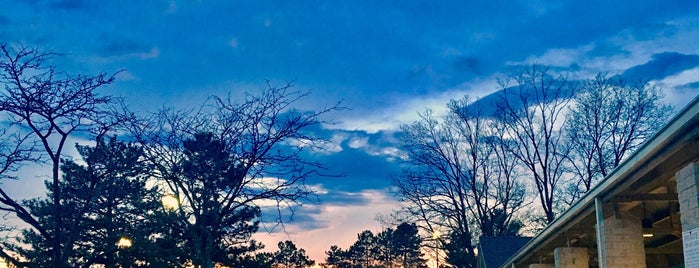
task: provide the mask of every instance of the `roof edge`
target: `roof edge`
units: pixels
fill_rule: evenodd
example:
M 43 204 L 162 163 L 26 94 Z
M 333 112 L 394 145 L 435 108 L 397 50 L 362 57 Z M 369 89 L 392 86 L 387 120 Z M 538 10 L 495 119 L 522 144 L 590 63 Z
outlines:
M 543 240 L 548 238 L 565 225 L 572 216 L 579 215 L 586 207 L 594 205 L 594 199 L 609 190 L 623 178 L 622 176 L 636 166 L 637 163 L 646 158 L 659 146 L 668 142 L 668 138 L 674 135 L 679 130 L 692 118 L 699 115 L 699 96 L 695 96 L 695 98 L 676 115 L 654 135 L 618 166 L 606 177 L 601 181 L 544 229 L 527 243 L 518 251 L 504 262 L 502 267 L 506 268 L 511 266 L 513 262 L 522 257 L 527 252 L 531 250 Z

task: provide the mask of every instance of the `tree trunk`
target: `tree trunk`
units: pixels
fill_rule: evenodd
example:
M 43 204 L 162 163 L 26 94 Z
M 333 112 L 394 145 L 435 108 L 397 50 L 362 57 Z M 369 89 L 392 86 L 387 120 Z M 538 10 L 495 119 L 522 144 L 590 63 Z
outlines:
M 63 261 L 63 257 L 61 253 L 61 247 L 62 249 L 61 240 L 61 227 L 63 226 L 62 215 L 62 210 L 60 202 L 61 196 L 59 181 L 59 159 L 57 155 L 53 159 L 52 178 L 52 185 L 54 208 L 53 215 L 54 213 L 55 224 L 53 229 L 52 254 L 52 261 L 53 267 L 67 267 Z

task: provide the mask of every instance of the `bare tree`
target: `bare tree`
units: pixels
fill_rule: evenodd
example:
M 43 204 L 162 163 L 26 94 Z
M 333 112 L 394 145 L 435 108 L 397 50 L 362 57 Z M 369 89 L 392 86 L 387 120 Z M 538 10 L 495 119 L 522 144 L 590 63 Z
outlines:
M 513 142 L 507 143 L 508 148 L 533 178 L 545 217 L 546 223 L 550 223 L 555 219 L 556 207 L 560 203 L 556 199 L 560 196 L 569 148 L 564 142 L 564 133 L 560 128 L 564 124 L 566 107 L 570 100 L 573 91 L 565 77 L 552 73 L 548 67 L 537 65 L 531 65 L 521 69 L 501 82 L 502 96 L 497 108 L 497 115 L 506 129 L 505 136 L 510 138 Z
M 593 79 L 585 81 L 576 96 L 568 114 L 565 128 L 568 140 L 572 147 L 571 157 L 575 172 L 578 177 L 574 185 L 573 192 L 575 199 L 581 194 L 589 191 L 594 182 L 607 175 L 615 168 L 632 152 L 652 135 L 665 123 L 673 108 L 662 103 L 662 95 L 660 90 L 644 81 L 629 84 L 620 77 L 611 77 L 606 74 L 600 73 Z
M 340 108 L 339 104 L 314 112 L 299 111 L 293 107 L 309 93 L 292 90 L 292 85 L 288 84 L 281 88 L 269 87 L 259 95 L 247 95 L 239 102 L 226 98 L 212 97 L 197 110 L 186 111 L 164 110 L 143 121 L 135 123 L 132 128 L 134 135 L 145 148 L 146 154 L 155 171 L 153 176 L 166 185 L 169 190 L 181 203 L 178 211 L 196 243 L 191 251 L 193 264 L 213 268 L 215 252 L 246 241 L 248 237 L 235 236 L 229 227 L 233 222 L 225 220 L 250 209 L 259 211 L 259 207 L 274 204 L 277 222 L 284 223 L 285 216 L 314 192 L 304 183 L 307 177 L 320 172 L 323 168 L 321 164 L 302 158 L 303 151 L 315 148 L 320 139 L 311 133 L 309 129 L 327 122 L 322 119 L 324 115 Z M 206 153 L 213 153 L 213 158 L 204 161 L 192 162 Z M 197 152 L 196 148 L 204 149 L 207 139 L 214 149 Z M 226 165 L 207 166 L 219 161 Z M 192 142 L 199 142 L 201 146 L 191 146 Z
M 503 157 L 501 143 L 492 140 L 497 138 L 491 127 L 491 121 L 481 115 L 481 109 L 470 105 L 468 98 L 449 103 L 450 113 L 441 121 L 429 111 L 422 113 L 419 121 L 402 127 L 403 135 L 400 147 L 408 154 L 407 167 L 395 181 L 398 196 L 406 205 L 403 211 L 415 218 L 430 232 L 447 229 L 450 233 L 460 234 L 459 240 L 466 240 L 467 266 L 475 266 L 475 257 L 471 241 L 475 235 L 494 236 L 508 234 L 516 234 L 519 228 L 511 228 L 516 222 L 513 216 L 523 203 L 524 193 L 522 185 L 516 181 L 515 174 L 509 165 L 502 165 L 498 157 Z
M 403 134 L 400 147 L 408 154 L 408 166 L 394 182 L 399 200 L 405 203 L 403 210 L 430 233 L 444 229 L 468 235 L 461 239 L 473 240 L 468 196 L 469 192 L 469 182 L 471 174 L 478 170 L 467 166 L 473 163 L 462 150 L 458 135 L 455 135 L 456 130 L 442 124 L 434 116 L 429 110 L 420 115 L 422 119 L 409 125 L 402 126 Z M 468 256 L 469 263 L 475 264 L 475 256 L 473 244 L 468 242 L 465 252 Z
M 18 179 L 16 173 L 24 163 L 38 160 L 33 153 L 33 146 L 27 144 L 29 137 L 27 134 L 22 136 L 18 133 L 12 133 L 8 134 L 7 131 L 9 126 L 5 125 L 0 131 L 0 211 L 13 211 L 15 208 L 6 204 L 16 204 L 15 200 L 11 197 L 7 191 L 1 187 L 3 181 Z M 16 265 L 19 265 L 18 261 L 3 247 L 0 247 L 0 257 Z M 0 232 L 9 232 L 13 230 L 14 226 L 0 226 Z M 11 239 L 8 237 L 4 237 L 5 242 Z M 20 206 L 21 209 L 26 209 Z
M 508 149 L 508 140 L 503 138 L 505 129 L 501 122 L 485 116 L 480 103 L 472 103 L 466 97 L 457 101 L 450 101 L 449 106 L 451 115 L 455 116 L 455 121 L 449 120 L 445 122 L 456 126 L 464 144 L 464 153 L 468 154 L 473 166 L 477 168 L 476 172 L 472 172 L 469 184 L 470 196 L 473 200 L 471 212 L 476 217 L 481 235 L 492 236 L 512 235 L 516 234 L 521 226 L 521 222 L 516 219 L 516 214 L 524 204 L 526 186 L 521 182 L 515 157 Z
M 23 160 L 38 160 L 48 162 L 51 167 L 50 185 L 54 204 L 59 204 L 61 199 L 60 178 L 60 163 L 65 143 L 72 134 L 79 132 L 103 132 L 116 123 L 106 106 L 112 102 L 111 96 L 98 96 L 95 90 L 114 81 L 114 74 L 109 75 L 104 73 L 93 76 L 85 75 L 70 75 L 58 71 L 49 63 L 56 54 L 51 52 L 43 52 L 23 45 L 15 46 L 4 44 L 0 46 L 0 60 L 1 82 L 4 87 L 0 93 L 0 110 L 6 115 L 12 131 L 16 131 L 13 136 L 27 146 L 18 151 L 33 155 Z M 63 239 L 59 228 L 64 224 L 60 218 L 61 209 L 59 205 L 54 207 L 55 222 L 47 226 L 40 224 L 22 204 L 0 187 L 1 204 L 0 209 L 14 214 L 42 235 L 50 240 L 52 267 L 65 267 L 65 252 L 72 250 L 70 243 L 62 243 Z

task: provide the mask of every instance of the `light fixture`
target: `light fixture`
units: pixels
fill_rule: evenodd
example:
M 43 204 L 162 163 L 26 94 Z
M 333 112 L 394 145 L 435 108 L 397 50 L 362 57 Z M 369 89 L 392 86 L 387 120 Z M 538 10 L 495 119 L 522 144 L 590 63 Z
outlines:
M 642 225 L 643 234 L 641 235 L 645 238 L 650 238 L 654 236 L 652 232 L 653 225 L 653 221 L 650 219 L 646 217 L 646 205 L 644 201 L 643 203 L 643 217 L 641 221 Z

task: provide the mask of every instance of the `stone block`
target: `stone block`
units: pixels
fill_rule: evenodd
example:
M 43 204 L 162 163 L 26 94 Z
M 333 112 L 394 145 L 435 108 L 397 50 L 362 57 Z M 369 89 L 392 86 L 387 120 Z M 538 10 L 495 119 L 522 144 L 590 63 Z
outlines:
M 589 256 L 587 248 L 569 247 L 562 248 L 557 248 L 554 250 L 555 266 L 557 268 L 585 268 L 589 267 Z
M 640 220 L 633 218 L 622 217 L 622 218 L 611 217 L 604 220 L 605 247 L 607 267 L 640 267 L 645 268 L 645 251 L 642 234 L 642 228 Z

